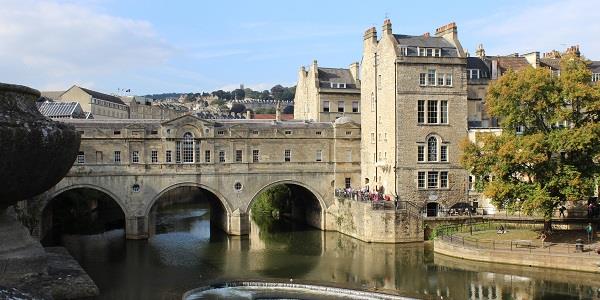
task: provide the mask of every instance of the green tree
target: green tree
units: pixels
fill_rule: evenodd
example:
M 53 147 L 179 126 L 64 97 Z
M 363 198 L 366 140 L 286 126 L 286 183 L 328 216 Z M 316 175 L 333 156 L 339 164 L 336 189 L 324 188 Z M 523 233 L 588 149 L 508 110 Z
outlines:
M 293 114 L 294 112 L 294 107 L 293 105 L 289 105 L 284 108 L 282 112 L 285 114 Z
M 233 104 L 230 110 L 231 112 L 238 113 L 242 113 L 246 111 L 246 109 L 245 105 L 237 103 Z
M 551 218 L 554 209 L 563 201 L 579 201 L 591 195 L 595 178 L 599 170 L 597 164 L 600 152 L 600 87 L 591 83 L 591 73 L 584 59 L 574 56 L 565 56 L 561 61 L 560 77 L 554 76 L 550 70 L 531 67 L 518 72 L 510 71 L 490 85 L 486 100 L 488 112 L 500 119 L 503 132 L 499 135 L 477 134 L 477 144 L 466 141 L 462 144 L 463 152 L 461 164 L 476 177 L 476 188 L 493 201 L 499 208 L 520 209 L 530 214 L 535 212 L 542 213 L 547 221 Z
M 245 98 L 245 90 L 241 89 L 235 89 L 232 93 L 234 99 L 240 100 Z
M 285 88 L 279 84 L 274 86 L 271 89 L 271 95 L 274 99 L 279 100 L 281 100 L 285 90 Z

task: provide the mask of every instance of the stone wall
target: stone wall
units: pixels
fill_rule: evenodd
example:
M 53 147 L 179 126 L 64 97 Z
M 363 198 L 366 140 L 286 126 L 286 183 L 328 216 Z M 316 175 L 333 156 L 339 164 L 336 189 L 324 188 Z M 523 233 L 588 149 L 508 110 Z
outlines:
M 334 205 L 327 210 L 326 218 L 327 222 L 327 230 L 334 230 L 366 242 L 392 243 L 411 242 L 416 242 L 423 241 L 423 229 L 422 220 L 418 215 L 410 213 L 404 210 L 373 210 L 370 203 L 356 201 L 338 198 L 334 199 Z

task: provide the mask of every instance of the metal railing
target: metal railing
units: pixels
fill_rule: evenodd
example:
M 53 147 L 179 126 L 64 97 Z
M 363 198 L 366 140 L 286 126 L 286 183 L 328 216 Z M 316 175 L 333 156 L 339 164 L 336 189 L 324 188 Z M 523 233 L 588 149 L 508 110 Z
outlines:
M 538 237 L 534 239 L 508 240 L 480 239 L 473 236 L 462 235 L 461 233 L 467 234 L 469 227 L 477 229 L 474 232 L 487 229 L 490 230 L 498 223 L 490 222 L 481 223 L 454 225 L 446 226 L 436 229 L 437 233 L 437 238 L 457 246 L 468 248 L 486 250 L 494 250 L 515 251 L 533 253 L 570 254 L 583 255 L 596 255 L 595 243 L 558 243 L 545 240 L 543 241 Z M 513 225 L 508 229 L 518 228 L 518 226 Z
M 420 214 L 421 208 L 416 204 L 410 201 L 404 200 L 398 200 L 394 197 L 390 195 L 386 195 L 379 193 L 373 193 L 368 191 L 337 188 L 334 192 L 335 196 L 338 198 L 371 204 L 371 208 L 375 210 L 405 210 L 410 213 L 415 214 Z

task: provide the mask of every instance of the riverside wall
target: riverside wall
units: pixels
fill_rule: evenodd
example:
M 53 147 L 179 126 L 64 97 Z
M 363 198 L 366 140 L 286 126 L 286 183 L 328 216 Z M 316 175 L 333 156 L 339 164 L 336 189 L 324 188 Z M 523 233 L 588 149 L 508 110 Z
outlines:
M 327 211 L 326 217 L 327 223 L 327 230 L 334 230 L 357 239 L 367 242 L 386 243 L 420 242 L 424 241 L 423 224 L 422 218 L 417 214 L 408 210 L 380 209 L 374 209 L 370 203 L 339 198 L 335 197 L 334 203 Z

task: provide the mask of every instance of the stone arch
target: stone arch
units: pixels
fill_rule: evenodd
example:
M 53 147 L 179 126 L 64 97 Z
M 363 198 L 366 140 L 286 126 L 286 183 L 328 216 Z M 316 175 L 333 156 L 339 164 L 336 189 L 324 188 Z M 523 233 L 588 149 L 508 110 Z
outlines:
M 229 203 L 223 195 L 216 190 L 205 185 L 194 182 L 180 182 L 182 183 L 177 183 L 169 186 L 163 189 L 154 196 L 150 202 L 149 201 L 144 210 L 144 216 L 148 216 L 150 213 L 152 208 L 158 199 L 168 192 L 172 190 L 176 189 L 180 187 L 195 187 L 206 190 L 206 191 L 210 192 L 216 196 L 228 215 L 231 215 L 233 211 Z
M 277 185 L 284 184 L 292 184 L 300 186 L 304 188 L 313 194 L 318 201 L 320 206 L 323 213 L 328 208 L 321 194 L 316 191 L 315 189 L 304 183 L 293 180 L 279 180 L 270 183 L 263 186 L 255 192 L 251 199 L 248 203 L 244 210 L 248 214 L 252 205 L 260 194 L 269 188 Z
M 51 192 L 45 197 L 42 205 L 39 211 L 40 215 L 44 211 L 49 203 L 55 198 L 61 194 L 70 190 L 76 189 L 83 188 L 93 189 L 104 193 L 110 197 L 118 204 L 125 216 L 128 216 L 128 210 L 126 205 L 122 202 L 121 198 L 111 191 L 103 187 L 97 185 L 81 183 L 82 184 L 75 184 L 64 187 Z

